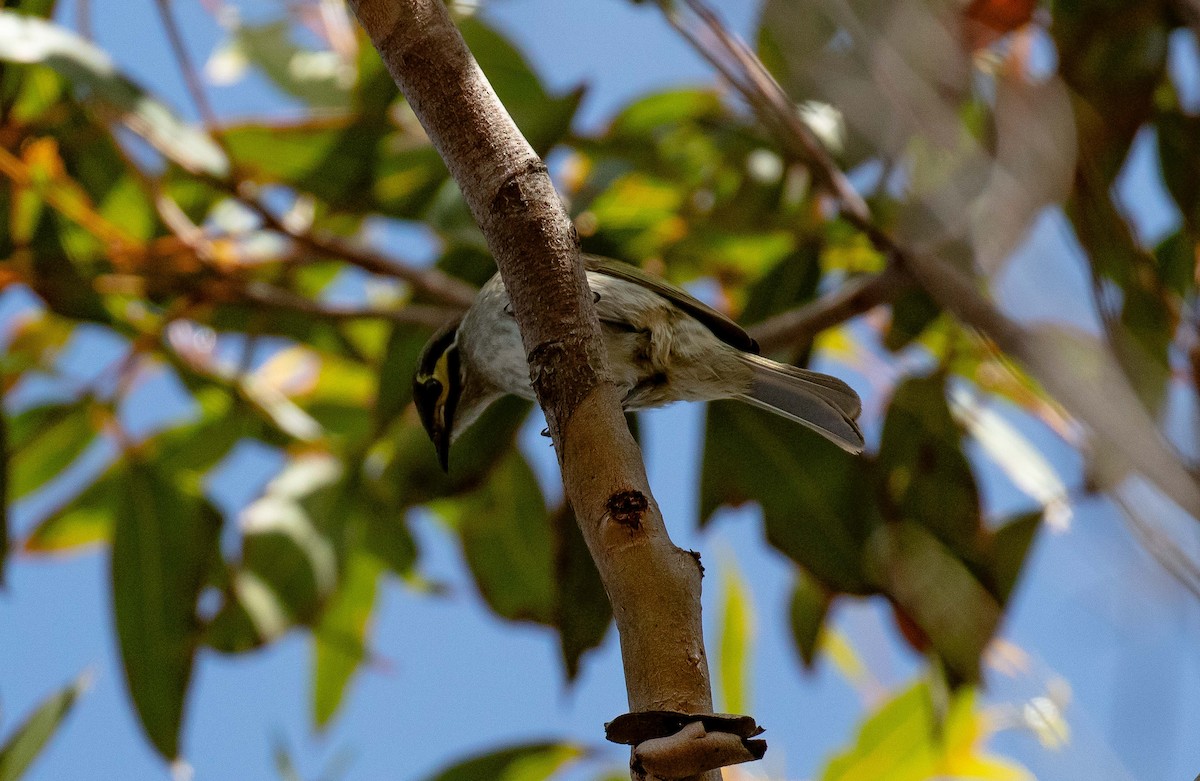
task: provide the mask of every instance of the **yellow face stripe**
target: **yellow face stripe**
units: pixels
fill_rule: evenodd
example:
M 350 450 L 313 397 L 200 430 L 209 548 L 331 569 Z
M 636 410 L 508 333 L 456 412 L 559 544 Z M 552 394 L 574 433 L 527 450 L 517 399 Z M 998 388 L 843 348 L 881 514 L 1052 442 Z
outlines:
M 448 350 L 440 356 L 435 365 L 433 376 L 441 385 L 441 393 L 438 399 L 437 406 L 439 410 L 443 409 L 448 397 L 450 389 Z

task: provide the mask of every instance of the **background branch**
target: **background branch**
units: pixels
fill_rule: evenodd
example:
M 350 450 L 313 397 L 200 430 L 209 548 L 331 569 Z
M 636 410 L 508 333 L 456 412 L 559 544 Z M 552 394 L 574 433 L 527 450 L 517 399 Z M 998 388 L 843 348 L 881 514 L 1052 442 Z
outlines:
M 1037 380 L 1104 443 L 1100 447 L 1113 449 L 1123 462 L 1102 476 L 1104 488 L 1113 487 L 1134 467 L 1192 516 L 1200 519 L 1200 489 L 1162 436 L 1109 351 L 1100 346 L 1090 352 L 1084 343 L 1073 343 L 1057 334 L 1038 334 L 1009 318 L 978 290 L 979 280 L 937 256 L 952 231 L 917 242 L 902 243 L 876 223 L 865 204 L 812 131 L 800 119 L 793 103 L 754 52 L 727 30 L 719 18 L 702 0 L 683 0 L 693 16 L 686 18 L 678 12 L 679 5 L 659 2 L 669 22 L 735 87 L 784 150 L 795 152 L 812 167 L 815 181 L 826 186 L 835 198 L 841 216 L 865 234 L 879 251 L 915 280 L 936 303 L 993 340 L 1006 353 L 1022 363 Z

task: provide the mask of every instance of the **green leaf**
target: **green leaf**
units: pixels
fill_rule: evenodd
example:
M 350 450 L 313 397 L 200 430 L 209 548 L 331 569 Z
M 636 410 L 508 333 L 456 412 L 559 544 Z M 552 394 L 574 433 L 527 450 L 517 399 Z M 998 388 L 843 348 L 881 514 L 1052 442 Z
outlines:
M 584 751 L 575 745 L 559 743 L 537 743 L 507 748 L 472 758 L 454 765 L 428 778 L 427 781 L 510 781 L 545 781 L 566 764 L 584 756 Z
M 87 98 L 100 104 L 169 158 L 191 172 L 223 178 L 229 174 L 229 164 L 220 148 L 203 132 L 183 122 L 167 108 L 118 71 L 107 54 L 86 40 L 58 25 L 7 11 L 0 11 L 0 60 L 18 63 L 41 63 L 54 68 Z
M 776 416 L 736 402 L 710 403 L 701 484 L 701 518 L 708 518 L 720 505 L 755 500 L 762 504 L 768 539 L 772 545 L 793 559 L 831 589 L 857 594 L 870 593 L 872 588 L 861 568 L 863 545 L 880 518 L 871 493 L 863 487 L 871 485 L 871 462 L 865 458 L 852 456 L 800 426 L 790 424 Z
M 1200 117 L 1190 116 L 1180 109 L 1173 109 L 1159 112 L 1155 119 L 1159 160 L 1164 184 L 1183 215 L 1185 223 L 1194 235 L 1200 232 L 1200 162 L 1197 158 L 1200 153 Z
M 886 778 L 890 781 L 920 781 L 933 775 L 925 776 L 923 771 L 933 764 L 935 732 L 935 714 L 927 684 L 918 683 L 888 701 L 862 725 L 853 746 L 830 761 L 821 776 L 822 781 L 848 781 L 861 778 Z
M 738 571 L 734 562 L 730 560 L 722 565 L 722 590 L 718 608 L 719 660 L 716 683 L 719 696 L 720 708 L 725 712 L 737 714 L 748 713 L 750 708 L 749 677 L 752 671 L 752 648 L 755 631 L 753 605 L 749 587 Z
M 1001 604 L 1006 604 L 1021 572 L 1037 533 L 1041 526 L 1043 513 L 1039 510 L 1014 517 L 994 532 L 988 548 L 989 558 L 989 570 L 992 577 L 991 592 Z
M 811 300 L 815 295 L 821 274 L 819 260 L 821 247 L 819 243 L 810 241 L 803 244 L 778 263 L 750 289 L 749 297 L 742 312 L 741 321 L 745 323 L 755 323 Z
M 350 680 L 368 653 L 366 644 L 367 627 L 375 602 L 378 581 L 382 569 L 378 560 L 371 556 L 360 553 L 350 555 L 340 587 L 333 595 L 314 631 L 313 709 L 315 725 L 322 729 L 327 726 L 344 698 Z
M 348 105 L 350 80 L 345 74 L 350 69 L 334 51 L 305 49 L 296 45 L 291 37 L 292 22 L 286 19 L 260 25 L 247 25 L 238 27 L 234 35 L 234 48 L 255 64 L 274 85 L 284 92 L 300 99 L 315 109 L 342 109 Z
M 638 98 L 624 107 L 612 120 L 609 135 L 614 138 L 628 138 L 632 140 L 653 139 L 670 126 L 722 117 L 726 114 L 720 96 L 711 89 L 689 88 L 655 93 Z
M 831 598 L 828 592 L 813 578 L 801 571 L 797 571 L 796 580 L 791 599 L 789 612 L 792 635 L 806 668 L 811 668 L 814 664 L 824 622 L 830 606 Z
M 981 525 L 980 500 L 972 471 L 961 446 L 961 432 L 951 416 L 945 395 L 945 379 L 941 374 L 928 377 L 907 379 L 895 392 L 886 417 L 879 455 L 881 494 L 886 498 L 885 515 L 918 523 L 926 527 L 961 557 L 974 550 Z
M 379 147 L 388 132 L 387 125 L 354 123 L 342 121 L 315 121 L 286 126 L 241 125 L 224 130 L 222 137 L 241 175 L 265 183 L 281 183 L 310 193 L 336 209 L 363 211 L 373 209 L 372 194 L 378 165 Z
M 560 97 L 553 97 L 548 94 L 520 51 L 477 17 L 470 17 L 459 21 L 459 28 L 472 53 L 498 96 L 532 147 L 540 154 L 544 154 L 562 139 L 568 130 L 583 94 L 582 87 Z
M 1020 766 L 985 752 L 984 743 L 992 728 L 988 716 L 977 706 L 974 694 L 968 690 L 960 691 L 951 702 L 944 723 L 938 716 L 929 684 L 922 681 L 909 686 L 882 705 L 861 727 L 852 745 L 831 759 L 820 775 L 821 781 L 864 781 L 876 779 L 891 781 L 925 781 L 929 779 L 971 779 L 975 781 L 1033 781 L 1033 776 Z
M 459 531 L 468 565 L 484 599 L 493 611 L 505 618 L 551 624 L 555 615 L 556 599 L 555 569 L 548 513 L 534 474 L 519 452 L 513 450 L 501 461 L 483 486 L 461 497 L 437 502 L 434 508 Z
M 233 593 L 241 607 L 249 614 L 263 640 L 273 639 L 295 623 L 306 623 L 316 616 L 322 602 L 336 587 L 338 574 L 338 542 L 328 525 L 339 525 L 345 517 L 330 518 L 312 506 L 342 497 L 342 465 L 329 454 L 313 452 L 296 457 L 269 483 L 261 497 L 244 510 L 241 517 L 243 544 L 241 567 L 233 581 Z
M 412 399 L 412 380 L 419 355 L 429 337 L 429 332 L 398 324 L 392 328 L 379 370 L 378 390 L 376 396 L 374 413 L 376 431 L 382 431 L 400 414 Z
M 180 726 L 200 630 L 196 612 L 197 600 L 215 554 L 220 521 L 216 512 L 198 496 L 184 491 L 153 466 L 132 460 L 126 471 L 125 492 L 117 512 L 112 549 L 111 568 L 115 622 L 129 692 L 143 728 L 157 751 L 169 760 L 177 757 Z
M 86 678 L 81 677 L 41 703 L 32 715 L 11 734 L 0 750 L 0 781 L 17 781 L 34 761 L 69 713 L 78 697 L 84 692 L 87 686 Z
M 569 504 L 565 503 L 551 518 L 552 531 L 554 536 L 554 551 L 556 594 L 554 623 L 559 630 L 561 651 L 568 679 L 573 680 L 577 677 L 581 657 L 586 651 L 599 645 L 612 621 L 612 608 L 596 567 Z
M 936 320 L 941 310 L 937 305 L 924 291 L 914 288 L 901 295 L 892 308 L 892 318 L 884 338 L 884 345 L 893 352 L 903 349 L 920 336 L 924 330 Z
M 443 472 L 437 462 L 434 448 L 423 428 L 415 421 L 399 427 L 394 440 L 394 449 L 387 466 L 377 484 L 381 491 L 386 491 L 392 506 L 407 507 L 426 503 L 436 498 L 451 496 L 474 489 L 483 483 L 491 471 L 512 448 L 517 431 L 528 415 L 531 404 L 510 395 L 493 404 L 454 444 L 451 453 L 449 474 Z
M 0 588 L 5 585 L 5 572 L 10 545 L 9 538 L 9 480 L 10 458 L 7 416 L 0 409 Z
M 23 552 L 35 554 L 62 553 L 89 546 L 108 542 L 112 536 L 115 515 L 124 495 L 126 475 L 119 467 L 113 466 L 81 493 L 41 521 L 23 542 Z
M 376 558 L 393 574 L 403 578 L 411 576 L 417 560 L 418 552 L 416 544 L 405 522 L 404 516 L 388 506 L 378 506 L 365 512 L 363 518 L 365 529 L 361 543 L 364 550 Z
M 906 618 L 912 621 L 928 638 L 950 670 L 959 680 L 973 682 L 979 679 L 980 658 L 997 627 L 1001 614 L 1000 604 L 985 588 L 968 567 L 924 527 L 913 522 L 887 523 L 873 533 L 866 550 L 866 565 L 874 580 Z
M 94 441 L 95 433 L 87 404 L 76 404 L 34 408 L 23 413 L 12 423 L 15 441 L 11 458 L 11 482 L 9 487 L 11 499 L 17 500 L 34 492 L 51 480 L 71 464 Z

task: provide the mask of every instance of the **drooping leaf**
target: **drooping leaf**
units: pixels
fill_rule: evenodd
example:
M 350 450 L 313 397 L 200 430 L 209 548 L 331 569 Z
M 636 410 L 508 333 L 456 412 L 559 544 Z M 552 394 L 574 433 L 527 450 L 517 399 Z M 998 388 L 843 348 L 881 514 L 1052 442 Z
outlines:
M 96 434 L 87 405 L 52 406 L 29 409 L 11 424 L 16 435 L 11 458 L 11 471 L 10 498 L 16 500 L 34 492 L 65 469 L 92 443 Z
M 741 321 L 747 323 L 755 323 L 808 301 L 815 295 L 821 274 L 819 260 L 821 248 L 819 242 L 809 242 L 797 248 L 777 264 L 752 287 L 742 312 Z
M 125 474 L 119 467 L 113 466 L 77 496 L 42 520 L 25 539 L 23 545 L 24 552 L 37 554 L 48 553 L 59 554 L 107 542 L 112 538 L 115 512 L 123 499 Z
M 921 335 L 923 331 L 936 320 L 942 309 L 922 290 L 913 289 L 902 294 L 894 303 L 892 309 L 892 319 L 884 338 L 884 344 L 890 351 L 897 351 L 907 346 Z
M 535 476 L 523 457 L 515 449 L 502 459 L 484 485 L 466 495 L 438 502 L 435 507 L 459 532 L 467 562 L 483 597 L 491 609 L 505 618 L 551 624 L 556 608 L 555 568 L 549 516 Z
M 475 757 L 454 765 L 428 778 L 427 781 L 479 781 L 484 778 L 490 781 L 545 781 L 566 764 L 582 757 L 585 753 L 577 746 L 561 743 L 539 743 L 511 747 Z
M 811 669 L 815 661 L 824 622 L 830 606 L 831 598 L 828 592 L 813 578 L 798 569 L 792 594 L 789 613 L 792 635 L 805 667 Z
M 329 454 L 313 452 L 294 458 L 267 486 L 262 496 L 244 510 L 240 518 L 243 539 L 241 565 L 231 581 L 225 604 L 233 625 L 223 625 L 220 612 L 217 619 L 220 636 L 228 642 L 229 629 L 243 626 L 240 617 L 243 612 L 249 617 L 261 641 L 272 640 L 294 624 L 307 622 L 315 618 L 322 602 L 337 586 L 338 554 L 326 517 L 315 517 L 307 504 L 312 497 L 324 494 L 340 495 L 341 464 Z
M 85 690 L 87 685 L 86 678 L 81 677 L 42 702 L 38 707 L 6 740 L 0 748 L 0 781 L 17 781 L 35 760 L 70 712 L 76 700 Z
M 1200 233 L 1200 163 L 1197 159 L 1197 154 L 1200 150 L 1200 118 L 1175 108 L 1159 112 L 1155 118 L 1159 159 L 1164 183 L 1183 216 L 1185 223 L 1194 236 Z
M 885 422 L 879 457 L 881 492 L 886 498 L 885 515 L 920 523 L 960 555 L 973 549 L 981 522 L 980 500 L 972 471 L 961 446 L 961 433 L 950 414 L 945 395 L 945 379 L 938 374 L 929 377 L 908 379 L 895 391 Z
M 456 495 L 479 486 L 507 452 L 512 448 L 517 430 L 529 413 L 530 403 L 511 396 L 494 403 L 454 444 L 451 453 L 449 474 L 443 472 L 437 462 L 434 448 L 420 424 L 414 421 L 398 427 L 394 442 L 394 450 L 378 483 L 381 490 L 394 499 L 391 506 L 406 507 L 425 503 L 436 498 Z
M 560 647 L 568 679 L 573 680 L 578 676 L 580 659 L 584 653 L 600 644 L 612 621 L 612 608 L 596 567 L 569 504 L 565 504 L 551 516 L 554 547 L 556 597 L 554 622 L 560 634 Z
M 305 49 L 296 45 L 292 38 L 292 23 L 286 19 L 259 25 L 241 25 L 235 31 L 233 44 L 239 52 L 260 69 L 274 85 L 284 92 L 300 99 L 315 109 L 343 109 L 348 105 L 353 72 L 351 66 L 342 62 L 335 51 Z
M 128 689 L 142 726 L 155 749 L 168 760 L 178 756 L 179 736 L 194 657 L 201 634 L 196 605 L 215 551 L 220 519 L 214 510 L 198 496 L 183 489 L 151 465 L 132 460 L 127 467 L 123 500 L 117 509 L 111 567 L 115 621 Z
M 0 587 L 4 587 L 7 559 L 10 546 L 9 537 L 9 479 L 10 459 L 7 417 L 0 408 Z
M 923 525 L 908 521 L 885 524 L 876 529 L 866 547 L 866 566 L 876 583 L 897 608 L 901 624 L 911 621 L 938 653 L 957 680 L 971 682 L 979 680 L 980 658 L 997 627 L 1001 614 L 1001 605 L 961 560 Z
M 388 506 L 368 507 L 363 517 L 365 528 L 362 544 L 363 549 L 377 559 L 393 574 L 402 578 L 410 576 L 417 561 L 418 552 L 416 543 L 402 516 Z
M 268 127 L 260 125 L 242 125 L 227 129 L 222 137 L 241 175 L 265 183 L 281 183 L 308 192 L 339 210 L 366 211 L 373 207 L 372 196 L 379 159 L 379 147 L 389 130 L 387 125 L 355 123 L 341 120 L 300 123 L 289 127 Z
M 789 424 L 772 415 L 735 402 L 710 403 L 701 484 L 701 518 L 708 518 L 720 505 L 754 500 L 762 504 L 769 542 L 833 589 L 850 593 L 867 593 L 872 590 L 861 568 L 863 545 L 880 518 L 871 493 L 871 462 L 848 454 L 800 426 Z
M 752 657 L 755 631 L 754 610 L 749 588 L 731 559 L 722 564 L 721 595 L 718 609 L 719 657 L 716 679 L 720 710 L 734 714 L 749 713 L 751 705 L 749 682 L 752 671 Z
M 314 630 L 313 692 L 312 699 L 314 722 L 318 728 L 326 727 L 342 702 L 353 675 L 367 656 L 367 626 L 374 606 L 381 565 L 374 557 L 360 553 L 350 555 L 340 586 L 331 598 Z
M 119 72 L 107 54 L 86 40 L 56 24 L 0 10 L 0 60 L 18 63 L 41 63 L 54 68 L 88 99 L 96 101 L 172 160 L 191 172 L 222 178 L 229 174 L 229 164 L 220 148 L 203 132 L 181 121 L 165 106 Z
M 989 569 L 992 579 L 991 590 L 996 599 L 1002 604 L 1006 604 L 1017 581 L 1042 522 L 1042 512 L 1036 511 L 1017 516 L 1009 520 L 997 529 L 992 536 L 988 550 L 989 560 Z

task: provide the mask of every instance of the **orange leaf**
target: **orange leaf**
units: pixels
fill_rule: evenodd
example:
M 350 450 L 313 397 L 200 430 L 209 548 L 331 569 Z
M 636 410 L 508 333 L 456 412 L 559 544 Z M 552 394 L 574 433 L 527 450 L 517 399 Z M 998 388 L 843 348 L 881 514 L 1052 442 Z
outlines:
M 1029 23 L 1036 7 L 1036 0 L 973 0 L 966 10 L 964 33 L 967 46 L 971 51 L 986 47 L 1001 37 Z

